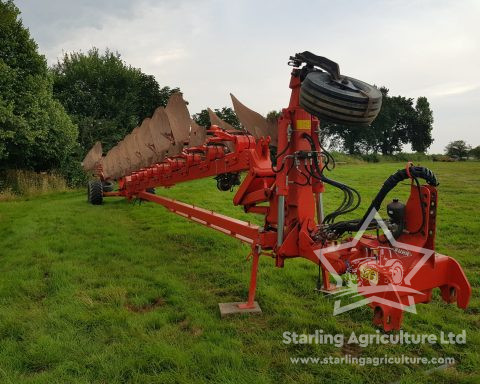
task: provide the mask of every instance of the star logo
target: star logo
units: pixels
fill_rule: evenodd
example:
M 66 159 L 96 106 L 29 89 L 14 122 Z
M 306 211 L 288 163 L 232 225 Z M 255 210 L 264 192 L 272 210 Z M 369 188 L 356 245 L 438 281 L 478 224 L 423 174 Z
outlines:
M 333 277 L 335 280 L 336 290 L 329 294 L 339 298 L 334 305 L 333 315 L 337 315 L 374 302 L 378 303 L 412 313 L 417 313 L 413 294 L 425 294 L 416 290 L 411 287 L 411 280 L 420 269 L 435 252 L 434 250 L 424 248 L 413 245 L 400 242 L 395 239 L 388 228 L 386 224 L 374 208 L 363 223 L 360 229 L 351 241 L 321 249 L 315 252 L 321 263 Z M 342 286 L 343 281 L 325 255 L 334 252 L 354 248 L 362 237 L 373 219 L 375 219 L 397 254 L 409 255 L 413 252 L 424 255 L 413 266 L 405 276 L 403 268 L 399 258 L 391 258 L 385 262 L 381 259 L 377 260 L 371 259 L 360 266 L 360 272 L 370 279 L 370 284 L 364 285 L 359 282 L 355 283 L 350 281 L 347 288 L 339 290 Z M 375 264 L 390 267 L 392 280 L 389 284 L 379 284 L 375 280 Z M 407 298 L 408 306 L 400 302 L 385 299 L 374 294 L 382 292 L 405 292 L 409 293 Z M 370 295 L 363 299 L 355 302 L 342 305 L 342 297 L 348 296 L 355 297 Z M 391 251 L 391 247 L 384 247 L 384 251 Z

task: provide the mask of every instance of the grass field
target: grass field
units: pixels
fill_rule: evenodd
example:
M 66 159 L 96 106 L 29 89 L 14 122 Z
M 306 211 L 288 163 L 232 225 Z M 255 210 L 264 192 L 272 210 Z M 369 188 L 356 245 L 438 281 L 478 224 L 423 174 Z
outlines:
M 250 265 L 245 260 L 249 248 L 234 239 L 187 221 L 152 203 L 134 205 L 121 199 L 110 198 L 102 207 L 87 204 L 84 191 L 65 192 L 27 199 L 0 203 L 0 383 L 314 383 L 438 383 L 480 382 L 480 276 L 479 242 L 480 226 L 480 163 L 430 163 L 440 181 L 437 244 L 437 251 L 458 258 L 473 287 L 473 296 L 467 312 L 443 303 L 435 291 L 433 303 L 417 306 L 418 314 L 404 315 L 403 329 L 411 333 L 467 332 L 467 345 L 376 345 L 348 350 L 330 345 L 287 345 L 282 342 L 282 332 L 313 333 L 317 328 L 329 333 L 374 333 L 376 329 L 371 323 L 372 311 L 367 307 L 333 317 L 333 300 L 313 293 L 317 269 L 313 264 L 300 259 L 287 262 L 284 269 L 276 269 L 270 259 L 261 260 L 257 298 L 263 310 L 262 316 L 219 319 L 218 302 L 240 301 L 246 297 Z M 426 375 L 422 373 L 433 366 L 417 365 L 362 366 L 354 365 L 294 365 L 289 358 L 303 356 L 342 356 L 347 353 L 362 356 L 399 356 L 454 357 L 458 363 L 451 369 Z M 231 203 L 233 193 L 217 191 L 212 179 L 181 185 L 157 192 L 243 219 L 253 219 Z M 387 176 L 405 164 L 339 165 L 332 177 L 358 188 L 364 198 L 359 217 Z M 336 192 L 325 195 L 327 212 L 338 203 Z M 409 187 L 403 186 L 391 195 L 406 196 Z

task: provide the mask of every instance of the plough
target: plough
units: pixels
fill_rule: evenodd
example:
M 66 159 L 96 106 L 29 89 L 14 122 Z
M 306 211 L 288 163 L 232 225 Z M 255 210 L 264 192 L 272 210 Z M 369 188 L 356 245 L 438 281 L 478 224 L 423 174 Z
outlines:
M 336 123 L 362 125 L 371 124 L 380 110 L 382 97 L 378 89 L 356 79 L 341 75 L 338 64 L 325 58 L 305 52 L 290 57 L 289 65 L 293 67 L 290 82 L 291 95 L 288 107 L 284 108 L 276 121 L 264 117 L 248 108 L 231 94 L 233 105 L 243 129 L 238 131 L 209 109 L 211 124 L 208 128 L 198 126 L 191 118 L 181 93 L 172 95 L 166 107 L 158 107 L 151 118 L 147 118 L 103 157 L 101 143 L 95 144 L 83 161 L 84 168 L 96 177 L 88 185 L 88 200 L 93 204 L 102 204 L 104 197 L 121 196 L 129 199 L 138 198 L 161 204 L 172 212 L 250 244 L 252 264 L 247 302 L 230 305 L 238 312 L 259 310 L 255 298 L 259 256 L 273 257 L 276 267 L 283 267 L 287 259 L 303 257 L 318 265 L 319 271 L 318 291 L 333 293 L 342 287 L 342 274 L 355 282 L 354 289 L 374 311 L 374 323 L 387 330 L 400 329 L 404 312 L 414 304 L 430 302 L 433 288 L 440 288 L 442 299 L 449 303 L 456 302 L 460 308 L 466 308 L 471 295 L 471 287 L 460 265 L 453 258 L 435 253 L 436 217 L 438 200 L 437 179 L 430 170 L 410 163 L 387 179 L 363 216 L 354 220 L 339 220 L 340 216 L 353 212 L 360 205 L 360 195 L 355 189 L 326 175 L 334 167 L 334 158 L 322 147 L 320 119 Z M 219 190 L 228 191 L 239 185 L 232 201 L 234 205 L 243 207 L 245 212 L 262 215 L 265 223 L 259 226 L 155 194 L 153 189 L 207 177 L 215 177 Z M 410 195 L 406 204 L 395 199 L 387 205 L 387 218 L 383 221 L 377 213 L 388 192 L 403 180 L 411 180 Z M 335 211 L 324 215 L 323 200 L 326 184 L 343 192 L 343 201 Z M 111 180 L 118 180 L 118 190 L 112 190 Z M 240 173 L 246 173 L 241 182 Z

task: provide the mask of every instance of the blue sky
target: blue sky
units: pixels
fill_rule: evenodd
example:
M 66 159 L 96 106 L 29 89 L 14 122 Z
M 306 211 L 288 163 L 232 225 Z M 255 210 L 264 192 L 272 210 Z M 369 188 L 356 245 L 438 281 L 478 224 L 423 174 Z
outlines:
M 129 1 L 125 0 L 85 1 L 17 0 L 23 20 L 50 64 L 54 64 L 63 52 L 86 50 L 94 46 L 118 51 L 126 62 L 155 76 L 161 85 L 179 86 L 189 102 L 190 113 L 195 113 L 206 107 L 217 108 L 230 105 L 229 92 L 233 93 L 245 104 L 261 113 L 287 106 L 289 94 L 288 84 L 290 68 L 286 65 L 289 55 L 307 50 L 339 62 L 342 73 L 373 84 L 386 86 L 392 93 L 414 98 L 427 96 L 434 112 L 434 143 L 429 152 L 441 152 L 450 140 L 463 139 L 475 146 L 480 144 L 480 22 L 480 1 L 408 1 L 345 1 L 277 1 L 151 0 Z

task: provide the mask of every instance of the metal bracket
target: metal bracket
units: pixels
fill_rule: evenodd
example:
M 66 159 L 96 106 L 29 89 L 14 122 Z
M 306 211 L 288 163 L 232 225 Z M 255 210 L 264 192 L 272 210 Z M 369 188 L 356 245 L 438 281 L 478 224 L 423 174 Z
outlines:
M 334 80 L 341 80 L 339 65 L 335 62 L 327 58 L 320 56 L 318 56 L 308 51 L 303 51 L 305 52 L 295 54 L 295 56 L 291 56 L 288 64 L 297 67 L 304 63 L 313 68 L 315 66 L 320 68 L 324 70 L 330 74 Z

